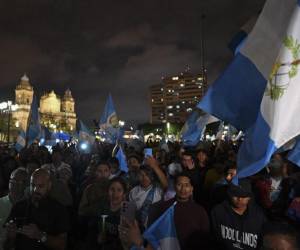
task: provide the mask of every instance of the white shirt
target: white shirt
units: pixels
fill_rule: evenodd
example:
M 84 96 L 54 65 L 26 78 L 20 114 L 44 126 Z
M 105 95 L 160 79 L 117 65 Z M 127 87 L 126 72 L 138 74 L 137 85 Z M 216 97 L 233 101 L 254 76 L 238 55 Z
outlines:
M 138 185 L 131 190 L 129 194 L 129 200 L 135 202 L 138 211 L 141 208 L 148 194 L 152 187 L 152 185 L 151 185 L 147 188 L 146 189 Z M 163 195 L 163 193 L 162 189 L 156 186 L 155 189 L 152 204 L 161 200 Z

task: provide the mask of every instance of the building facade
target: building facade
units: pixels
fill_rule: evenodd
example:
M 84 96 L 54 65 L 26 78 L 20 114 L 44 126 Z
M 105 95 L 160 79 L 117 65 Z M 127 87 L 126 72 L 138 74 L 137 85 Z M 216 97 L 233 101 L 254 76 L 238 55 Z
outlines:
M 62 99 L 58 95 L 57 96 L 53 90 L 49 93 L 44 94 L 40 99 L 40 105 L 39 110 L 41 123 L 52 130 L 61 129 L 65 131 L 74 131 L 76 128 L 76 123 L 75 102 L 70 90 L 66 90 Z M 15 92 L 15 102 L 18 106 L 18 109 L 12 113 L 13 118 L 15 119 L 19 127 L 25 131 L 27 130 L 27 126 L 30 112 L 31 104 L 33 99 L 34 91 L 29 81 L 29 79 L 25 74 L 21 79 L 20 83 L 17 86 Z
M 207 88 L 206 78 L 200 74 L 194 75 L 189 72 L 185 72 L 177 76 L 166 77 L 162 79 L 161 84 L 154 85 L 150 87 L 151 110 L 151 114 L 150 123 L 158 124 L 164 122 L 179 123 L 183 123 L 186 119 L 189 114 L 194 108 L 204 95 Z

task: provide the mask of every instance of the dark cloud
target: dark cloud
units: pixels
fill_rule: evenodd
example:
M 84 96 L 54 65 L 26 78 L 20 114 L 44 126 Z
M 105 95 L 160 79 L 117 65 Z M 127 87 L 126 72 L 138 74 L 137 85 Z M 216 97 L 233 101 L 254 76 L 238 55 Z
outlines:
M 2 0 L 0 4 L 1 13 L 0 18 L 1 33 L 0 37 L 1 99 L 12 97 L 15 86 L 24 72 L 28 74 L 38 94 L 44 91 L 54 89 L 60 94 L 69 86 L 76 100 L 76 107 L 79 117 L 87 121 L 100 117 L 108 92 L 112 93 L 120 117 L 125 120 L 144 121 L 149 120 L 149 108 L 148 89 L 150 85 L 159 83 L 162 76 L 178 74 L 188 65 L 195 74 L 200 70 L 200 21 L 201 13 L 205 13 L 205 55 L 209 81 L 213 81 L 232 58 L 227 46 L 228 42 L 244 23 L 262 8 L 265 0 L 192 0 L 184 1 L 174 0 L 154 1 L 122 0 L 109 1 L 91 0 L 28 0 L 24 1 L 12 0 Z

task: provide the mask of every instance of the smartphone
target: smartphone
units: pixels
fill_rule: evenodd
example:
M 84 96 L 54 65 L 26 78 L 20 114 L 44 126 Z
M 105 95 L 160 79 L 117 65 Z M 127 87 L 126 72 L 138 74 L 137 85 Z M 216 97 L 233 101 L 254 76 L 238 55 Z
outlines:
M 152 148 L 145 148 L 144 151 L 144 157 L 146 158 L 148 156 L 152 156 L 153 155 Z
M 132 223 L 134 222 L 136 213 L 136 206 L 134 202 L 128 201 L 124 201 L 121 206 L 121 217 L 126 218 L 126 220 L 127 220 Z

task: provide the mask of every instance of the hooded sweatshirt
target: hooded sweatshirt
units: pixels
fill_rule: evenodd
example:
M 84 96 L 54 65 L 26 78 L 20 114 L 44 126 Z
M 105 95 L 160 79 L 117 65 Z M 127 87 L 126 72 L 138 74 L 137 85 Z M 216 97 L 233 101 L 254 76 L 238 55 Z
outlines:
M 212 225 L 212 229 L 214 233 L 216 240 L 216 249 L 229 250 L 234 250 L 238 249 L 243 250 L 248 250 L 259 249 L 259 244 L 260 246 L 262 228 L 266 221 L 266 218 L 262 210 L 251 201 L 250 202 L 247 209 L 243 215 L 240 215 L 235 212 L 230 205 L 229 201 L 227 200 L 222 203 L 214 207 L 211 213 Z

